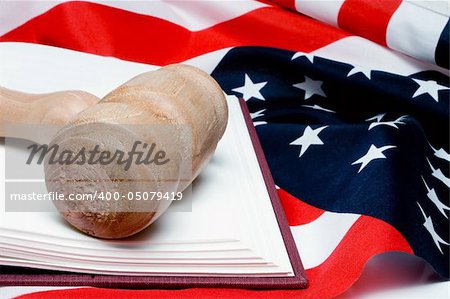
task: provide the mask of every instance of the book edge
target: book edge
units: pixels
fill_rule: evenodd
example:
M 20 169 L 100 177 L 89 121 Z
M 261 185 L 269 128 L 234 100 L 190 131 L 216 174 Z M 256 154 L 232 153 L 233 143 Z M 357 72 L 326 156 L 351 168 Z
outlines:
M 87 274 L 28 274 L 24 273 L 16 274 L 1 274 L 0 266 L 0 286 L 83 286 L 129 288 L 139 289 L 151 287 L 156 288 L 176 289 L 190 287 L 208 287 L 266 289 L 300 289 L 308 287 L 308 283 L 303 266 L 280 201 L 263 151 L 249 112 L 244 99 L 238 99 L 239 103 L 252 143 L 274 211 L 292 268 L 295 276 L 285 277 L 249 277 L 191 276 L 186 277 L 176 276 L 126 276 Z M 11 267 L 25 271 L 27 268 Z

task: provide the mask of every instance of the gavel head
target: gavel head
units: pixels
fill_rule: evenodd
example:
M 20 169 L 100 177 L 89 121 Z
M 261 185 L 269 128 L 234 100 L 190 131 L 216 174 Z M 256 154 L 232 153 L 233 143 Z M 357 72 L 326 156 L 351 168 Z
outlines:
M 226 102 L 222 91 L 216 82 L 207 74 L 193 67 L 181 65 L 174 65 L 140 75 L 127 82 L 109 94 L 97 104 L 85 110 L 58 132 L 49 146 L 56 148 L 57 155 L 47 156 L 45 162 L 45 177 L 48 191 L 64 194 L 64 199 L 53 202 L 67 221 L 80 230 L 92 236 L 103 238 L 123 238 L 139 232 L 156 220 L 169 206 L 176 195 L 187 187 L 211 157 L 226 128 L 228 114 Z

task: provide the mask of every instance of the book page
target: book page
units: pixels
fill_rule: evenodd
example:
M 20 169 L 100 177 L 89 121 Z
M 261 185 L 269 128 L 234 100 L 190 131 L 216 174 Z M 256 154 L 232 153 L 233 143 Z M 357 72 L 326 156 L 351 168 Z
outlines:
M 292 269 L 269 197 L 238 101 L 235 97 L 227 97 L 231 121 L 212 159 L 194 182 L 192 188 L 192 212 L 175 212 L 170 209 L 146 230 L 134 236 L 121 240 L 101 240 L 86 235 L 73 228 L 56 212 L 10 212 L 0 211 L 0 245 L 7 254 L 0 258 L 0 263 L 14 265 L 26 265 L 39 268 L 72 270 L 90 273 L 129 273 L 133 275 L 143 275 L 151 273 L 211 273 L 253 275 L 292 275 Z M 8 62 L 0 75 L 0 86 L 28 92 L 46 92 L 68 89 L 82 89 L 101 97 L 131 77 L 156 67 L 45 46 L 16 43 L 1 43 L 0 48 L 0 59 Z M 4 166 L 2 162 L 0 172 L 0 201 L 4 208 Z M 3 143 L 0 147 L 0 161 L 5 161 L 5 151 Z

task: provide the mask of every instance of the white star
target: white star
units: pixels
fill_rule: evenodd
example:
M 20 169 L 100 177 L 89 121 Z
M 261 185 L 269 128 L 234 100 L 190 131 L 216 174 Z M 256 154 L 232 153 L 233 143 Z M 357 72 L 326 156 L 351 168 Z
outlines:
M 316 104 L 314 105 L 302 105 L 302 107 L 306 107 L 311 108 L 317 110 L 319 110 L 331 113 L 336 113 L 335 111 L 324 108 Z
M 428 191 L 427 196 L 435 205 L 440 212 L 448 219 L 448 216 L 445 210 L 450 210 L 450 207 L 447 206 L 442 203 L 439 199 L 434 189 L 435 188 L 429 188 L 424 178 L 422 176 L 422 179 L 427 190 Z
M 369 79 L 371 79 L 371 70 L 365 67 L 361 66 L 354 65 L 352 69 L 351 69 L 347 75 L 347 77 L 349 77 L 358 73 L 361 73 Z
M 447 87 L 439 84 L 435 81 L 431 80 L 426 81 L 418 79 L 413 79 L 419 86 L 412 97 L 413 98 L 414 98 L 423 94 L 428 93 L 436 102 L 440 101 L 438 99 L 438 91 L 443 90 L 449 90 L 450 88 Z
M 325 126 L 317 128 L 313 130 L 310 126 L 307 126 L 304 131 L 303 135 L 301 136 L 297 139 L 290 143 L 290 145 L 300 145 L 301 147 L 300 154 L 299 152 L 299 157 L 301 157 L 311 145 L 322 145 L 324 144 L 320 138 L 318 136 L 319 133 L 328 126 Z
M 432 171 L 432 176 L 433 176 L 439 180 L 443 183 L 449 188 L 450 188 L 450 178 L 447 178 L 439 168 L 434 169 L 433 165 L 431 163 L 427 157 L 427 160 Z
M 388 149 L 395 148 L 396 146 L 389 145 L 378 148 L 374 145 L 372 144 L 369 149 L 367 153 L 364 156 L 352 163 L 352 165 L 359 164 L 361 164 L 360 169 L 359 167 L 358 173 L 360 173 L 372 160 L 379 159 L 386 159 L 386 157 L 383 153 L 384 151 Z
M 367 119 L 364 121 L 370 121 L 377 120 L 375 121 L 380 122 L 382 119 L 386 114 L 387 113 L 382 113 L 378 114 L 373 117 Z
M 266 110 L 267 109 L 263 109 L 256 112 L 252 113 L 250 113 L 250 115 L 252 119 L 262 116 L 264 116 L 264 114 L 263 114 Z
M 305 53 L 301 52 L 297 52 L 292 56 L 291 60 L 294 60 L 299 57 L 303 57 L 307 58 L 312 64 L 314 61 L 314 55 L 312 54 Z
M 264 116 L 264 114 L 263 114 L 266 109 L 261 109 L 263 110 L 260 110 L 254 113 L 250 113 L 251 118 L 254 119 L 261 116 Z M 263 125 L 268 123 L 265 121 L 254 121 L 253 123 L 255 127 L 259 125 Z
M 448 161 L 446 162 L 450 162 L 450 154 L 446 152 L 443 148 L 438 149 L 440 150 L 435 149 L 430 143 L 430 146 L 434 152 L 434 156 L 438 157 L 439 158 Z
M 315 94 L 325 97 L 327 96 L 325 94 L 321 87 L 323 83 L 322 81 L 317 80 L 313 80 L 305 76 L 305 81 L 300 83 L 294 84 L 293 87 L 301 89 L 305 91 L 305 100 L 309 99 L 311 97 Z
M 435 244 L 438 248 L 441 253 L 442 255 L 443 253 L 441 246 L 441 243 L 446 245 L 448 246 L 449 244 L 439 236 L 435 230 L 431 217 L 427 216 L 423 210 L 421 206 L 418 202 L 416 202 L 418 205 L 420 209 L 425 220 L 425 223 L 424 221 L 423 226 L 427 229 L 431 236 Z
M 259 125 L 264 125 L 268 123 L 265 121 L 256 121 L 254 122 L 253 123 L 255 127 Z
M 405 123 L 401 121 L 407 116 L 405 115 L 406 116 L 402 116 L 393 121 L 386 121 L 382 122 L 380 121 L 371 123 L 369 126 L 368 130 L 370 130 L 375 127 L 377 126 L 384 125 L 393 127 L 397 129 L 398 129 L 398 127 L 397 125 L 401 124 L 405 124 Z
M 265 82 L 254 83 L 246 73 L 245 75 L 245 79 L 244 86 L 232 89 L 232 91 L 234 91 L 242 94 L 243 99 L 246 101 L 253 97 L 254 98 L 260 100 L 265 100 L 260 91 L 267 83 L 267 81 Z

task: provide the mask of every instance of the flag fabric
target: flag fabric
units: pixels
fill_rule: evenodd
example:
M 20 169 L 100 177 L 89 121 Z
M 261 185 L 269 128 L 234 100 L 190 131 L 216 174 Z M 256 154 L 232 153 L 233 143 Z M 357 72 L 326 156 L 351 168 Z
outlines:
M 449 99 L 449 16 L 439 4 L 424 6 L 411 1 L 338 0 L 334 1 L 278 0 L 262 2 L 247 0 L 243 1 L 127 1 L 0 2 L 0 41 L 42 44 L 160 66 L 183 61 L 197 66 L 212 74 L 227 94 L 243 98 L 247 104 L 273 176 L 309 280 L 309 289 L 260 291 L 232 289 L 124 290 L 89 288 L 54 290 L 25 294 L 22 298 L 113 297 L 138 298 L 144 296 L 169 297 L 284 298 L 329 298 L 341 294 L 358 279 L 367 261 L 375 255 L 390 251 L 401 251 L 424 258 L 442 278 L 449 278 L 449 212 L 450 208 Z
M 385 0 L 386 1 L 358 0 L 312 1 L 307 0 L 273 0 L 277 3 L 287 8 L 300 12 L 331 25 L 368 39 L 382 45 L 401 52 L 418 59 L 439 65 L 449 69 L 449 21 L 448 17 L 449 5 L 447 1 Z

